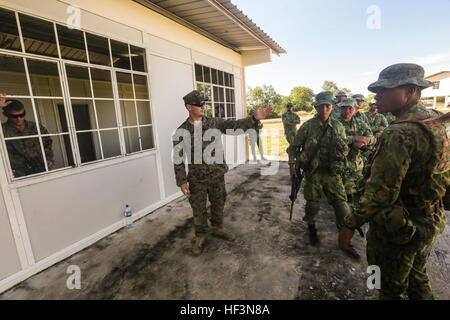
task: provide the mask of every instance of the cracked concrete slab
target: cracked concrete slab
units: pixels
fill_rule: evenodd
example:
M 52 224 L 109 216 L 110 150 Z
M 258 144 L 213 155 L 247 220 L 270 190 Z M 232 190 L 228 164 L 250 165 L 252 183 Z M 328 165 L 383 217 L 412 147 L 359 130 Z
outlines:
M 290 191 L 288 164 L 281 161 L 279 173 L 275 175 L 261 175 L 262 164 L 240 166 L 230 171 L 226 176 L 228 196 L 225 211 L 224 226 L 238 236 L 233 243 L 209 236 L 203 254 L 198 257 L 192 256 L 190 250 L 194 234 L 191 209 L 187 200 L 183 198 L 174 201 L 136 222 L 133 228 L 120 230 L 85 249 L 33 276 L 0 295 L 0 299 L 185 299 L 195 300 L 218 299 L 274 300 L 287 299 L 376 299 L 377 295 L 375 291 L 367 289 L 367 263 L 365 257 L 365 240 L 356 235 L 353 242 L 356 249 L 364 256 L 360 262 L 351 260 L 337 248 L 337 233 L 332 209 L 323 198 L 317 226 L 322 245 L 318 247 L 309 246 L 306 224 L 302 220 L 305 202 L 301 191 L 296 203 L 293 221 L 289 221 L 290 202 L 288 198 Z M 450 299 L 450 232 L 448 227 L 446 232 L 439 237 L 431 255 L 428 269 L 437 299 Z M 81 290 L 70 290 L 66 288 L 67 268 L 71 265 L 78 265 L 81 270 Z

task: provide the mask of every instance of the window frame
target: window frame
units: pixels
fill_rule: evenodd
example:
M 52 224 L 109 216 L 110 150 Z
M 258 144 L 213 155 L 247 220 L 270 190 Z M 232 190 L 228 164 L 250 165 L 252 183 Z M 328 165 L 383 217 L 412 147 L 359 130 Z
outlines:
M 91 170 L 129 160 L 138 157 L 142 157 L 157 153 L 157 145 L 154 121 L 153 102 L 151 95 L 149 62 L 148 57 L 148 47 L 142 43 L 137 44 L 129 41 L 125 42 L 122 40 L 103 35 L 80 28 L 79 31 L 83 32 L 86 62 L 62 58 L 59 41 L 58 26 L 67 27 L 65 24 L 31 14 L 6 7 L 0 5 L 0 8 L 11 11 L 15 13 L 21 48 L 21 51 L 12 50 L 0 48 L 0 54 L 7 56 L 17 57 L 23 59 L 29 95 L 8 95 L 7 98 L 14 99 L 30 99 L 38 132 L 38 136 L 27 136 L 26 138 L 39 138 L 40 145 L 45 167 L 45 171 L 21 177 L 14 177 L 11 167 L 9 156 L 6 146 L 6 140 L 25 139 L 21 136 L 5 138 L 1 128 L 0 132 L 1 142 L 0 147 L 3 152 L 2 159 L 5 165 L 9 182 L 21 185 L 28 185 L 39 181 L 51 179 L 57 174 L 68 176 L 80 171 Z M 53 24 L 58 53 L 58 57 L 54 57 L 25 52 L 24 41 L 21 28 L 19 14 L 27 15 Z M 116 72 L 130 73 L 132 79 L 133 99 L 126 99 L 134 101 L 137 123 L 134 127 L 138 128 L 138 135 L 140 150 L 127 153 L 124 135 L 124 128 L 130 128 L 123 125 L 120 104 L 119 92 Z M 27 59 L 56 63 L 58 70 L 58 74 L 62 97 L 58 96 L 39 96 L 34 94 L 27 63 Z M 48 99 L 60 101 L 64 106 L 64 110 L 66 114 L 67 128 L 66 132 L 42 134 L 40 130 L 41 122 L 38 116 L 38 110 L 35 100 L 41 100 Z M 71 150 L 74 164 L 58 169 L 48 170 L 45 152 L 42 139 L 46 137 L 62 137 L 69 136 Z M 91 98 L 85 97 L 71 97 L 65 65 L 88 68 L 90 89 L 92 94 Z M 76 130 L 71 100 L 84 100 L 92 102 L 94 109 L 94 115 L 96 119 L 96 129 L 88 130 Z M 108 40 L 109 57 L 111 61 L 111 66 L 91 64 L 87 41 L 87 34 L 103 37 Z M 102 158 L 94 161 L 82 162 L 78 142 L 77 133 L 84 132 L 96 132 L 98 140 Z M 95 98 L 91 69 L 106 70 L 110 72 L 113 98 Z M 98 114 L 95 104 L 96 100 L 110 101 L 114 104 L 116 127 L 112 128 L 100 128 L 98 124 Z M 111 40 L 117 41 L 127 45 L 129 54 L 130 69 L 114 68 L 111 47 Z M 117 130 L 119 141 L 120 155 L 112 157 L 105 158 L 101 138 L 101 131 L 110 131 Z M 136 47 L 144 50 L 145 72 L 133 70 L 133 62 L 131 56 L 131 47 Z M 144 76 L 146 80 L 146 87 L 147 99 L 136 99 L 134 75 Z M 138 100 L 148 102 L 150 124 L 140 124 L 137 104 Z M 140 127 L 151 127 L 152 149 L 143 149 Z M 71 155 L 66 151 L 63 155 L 64 160 Z

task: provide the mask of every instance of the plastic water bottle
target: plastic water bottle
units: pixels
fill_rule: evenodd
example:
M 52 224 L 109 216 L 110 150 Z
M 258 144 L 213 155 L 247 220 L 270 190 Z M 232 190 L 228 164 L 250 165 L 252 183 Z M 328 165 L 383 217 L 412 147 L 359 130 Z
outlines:
M 125 208 L 125 217 L 126 227 L 130 228 L 131 226 L 132 228 L 132 213 L 131 209 L 128 204 L 127 204 Z

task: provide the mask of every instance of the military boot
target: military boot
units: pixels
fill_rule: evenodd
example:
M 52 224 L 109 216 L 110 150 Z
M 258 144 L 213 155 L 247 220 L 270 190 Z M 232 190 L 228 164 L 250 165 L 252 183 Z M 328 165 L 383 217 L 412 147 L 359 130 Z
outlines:
M 192 247 L 192 251 L 193 255 L 198 256 L 202 253 L 205 241 L 206 241 L 206 235 L 200 234 L 202 235 L 197 235 L 195 242 Z
M 229 232 L 222 228 L 213 228 L 212 235 L 219 237 L 228 241 L 234 241 L 236 237 L 233 233 Z
M 309 234 L 309 239 L 311 244 L 315 246 L 316 245 L 320 244 L 320 241 L 317 235 L 317 231 L 315 227 L 315 224 L 308 224 Z

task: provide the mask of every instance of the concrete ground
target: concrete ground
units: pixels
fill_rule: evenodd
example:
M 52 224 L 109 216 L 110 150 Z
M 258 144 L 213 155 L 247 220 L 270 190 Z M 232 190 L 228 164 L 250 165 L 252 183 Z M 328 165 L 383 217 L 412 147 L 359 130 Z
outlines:
M 225 212 L 225 227 L 237 235 L 235 242 L 228 242 L 209 236 L 202 256 L 194 257 L 190 254 L 191 241 L 194 235 L 190 206 L 187 200 L 181 198 L 137 221 L 132 229 L 122 229 L 78 253 L 30 278 L 0 295 L 0 299 L 199 299 L 275 299 L 376 299 L 376 291 L 367 289 L 367 265 L 364 254 L 365 241 L 356 234 L 353 243 L 364 258 L 360 261 L 349 260 L 337 247 L 337 235 L 331 207 L 323 201 L 317 225 L 322 242 L 318 248 L 308 245 L 307 226 L 302 220 L 305 201 L 300 191 L 292 222 L 289 221 L 290 202 L 288 198 L 290 190 L 287 163 L 281 162 L 278 175 L 261 175 L 262 164 L 247 164 L 230 171 L 226 176 L 228 196 Z M 430 259 L 428 271 L 438 299 L 450 299 L 450 227 L 438 239 Z M 72 264 L 81 268 L 81 289 L 70 290 L 66 288 L 67 269 Z

